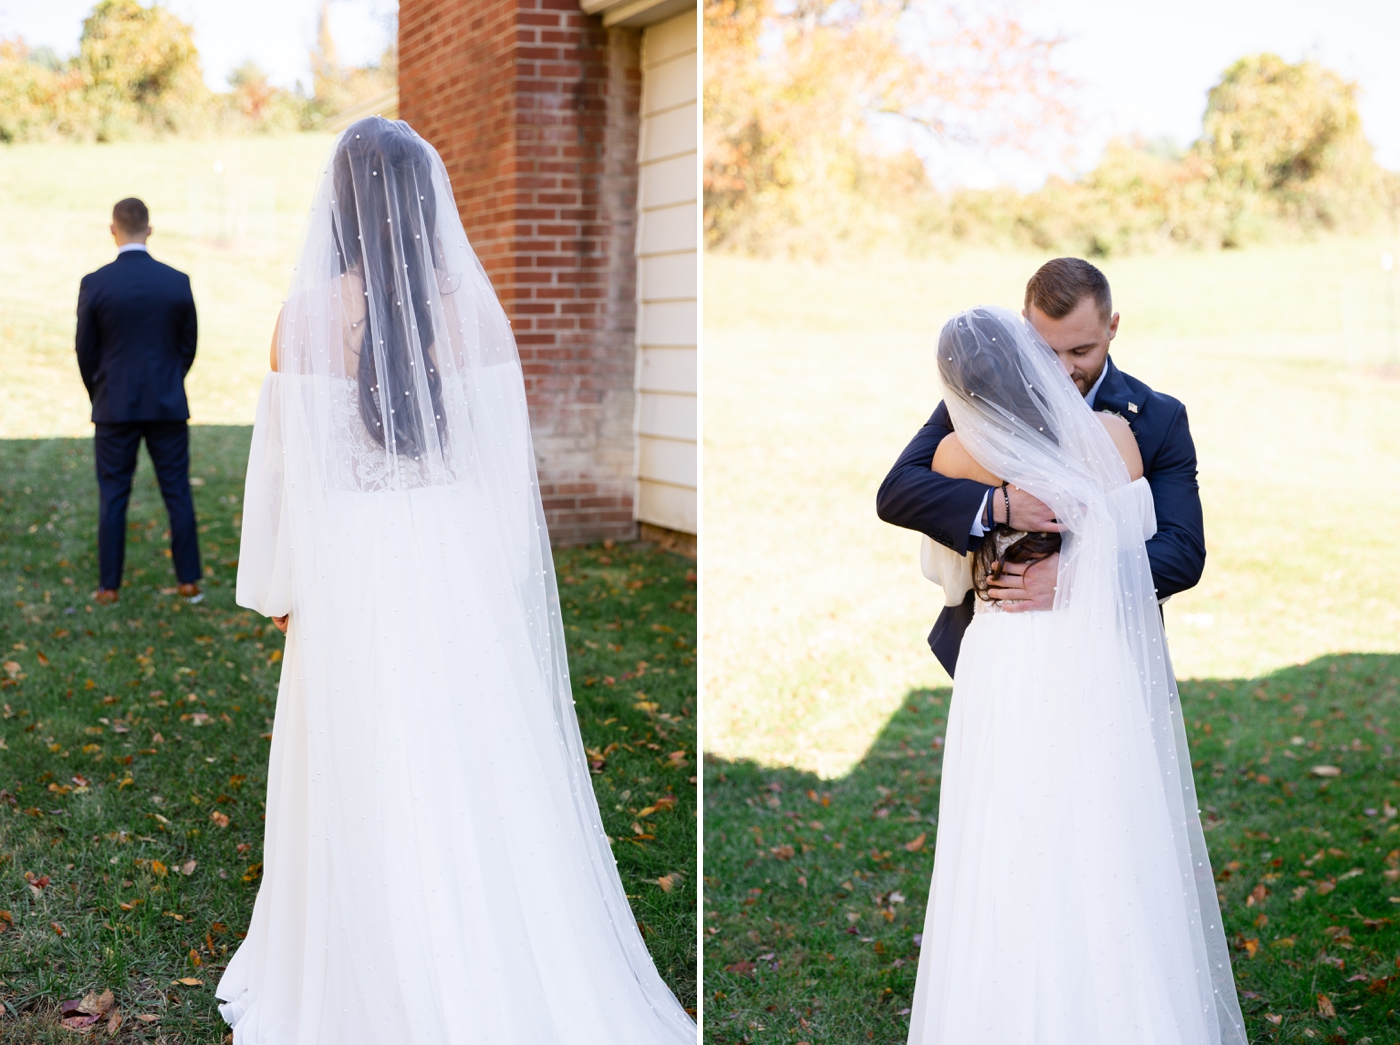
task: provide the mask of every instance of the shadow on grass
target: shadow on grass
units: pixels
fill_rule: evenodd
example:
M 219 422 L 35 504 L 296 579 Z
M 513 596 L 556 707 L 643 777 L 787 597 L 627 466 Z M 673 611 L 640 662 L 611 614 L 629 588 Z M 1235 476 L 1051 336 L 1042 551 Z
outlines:
M 268 744 L 281 668 L 282 637 L 266 620 L 233 604 L 248 427 L 195 426 L 191 431 L 192 473 L 206 575 L 204 603 L 193 606 L 174 596 L 163 503 L 144 455 L 134 483 L 128 520 L 126 582 L 116 607 L 94 607 L 96 495 L 91 439 L 0 440 L 0 785 L 0 1043 L 71 1040 L 53 1019 L 58 1002 L 111 988 L 125 1019 L 118 1041 L 163 1040 L 171 1045 L 221 1042 L 226 1031 L 211 994 L 249 919 L 260 876 Z M 555 553 L 580 725 L 587 746 L 610 752 L 594 785 L 633 909 L 662 975 L 687 1007 L 696 1004 L 695 578 L 688 560 L 640 544 L 562 548 Z
M 1250 1037 L 1255 1042 L 1394 1042 L 1400 1027 L 1400 773 L 1400 655 L 1337 655 L 1252 680 L 1196 680 L 1180 685 L 1197 784 Z M 705 981 L 706 1041 L 713 1043 L 904 1042 L 934 851 L 943 735 L 951 692 L 912 690 L 859 765 L 840 780 L 826 781 L 806 772 L 706 758 Z M 1316 776 L 1314 766 L 1335 766 L 1340 775 Z

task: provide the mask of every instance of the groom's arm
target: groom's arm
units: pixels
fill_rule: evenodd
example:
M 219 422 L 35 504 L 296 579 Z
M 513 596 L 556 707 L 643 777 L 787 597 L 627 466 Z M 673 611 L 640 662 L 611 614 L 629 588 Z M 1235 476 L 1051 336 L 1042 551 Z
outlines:
M 1196 455 L 1184 406 L 1177 403 L 1166 436 L 1146 475 L 1152 491 L 1157 520 L 1157 532 L 1146 544 L 1157 597 L 1162 599 L 1193 587 L 1199 582 L 1206 560 L 1202 508 L 1199 493 Z
M 75 345 L 78 365 L 83 382 L 91 399 L 100 360 L 100 330 L 93 301 L 93 290 L 89 283 L 90 277 L 85 276 L 81 282 L 78 299 Z
M 946 406 L 941 402 L 935 412 L 902 453 L 879 488 L 876 504 L 878 517 L 888 523 L 920 532 L 962 555 L 979 541 L 971 536 L 973 525 L 978 519 L 989 487 L 973 480 L 949 478 L 932 471 L 932 460 L 939 443 L 954 430 Z
M 183 370 L 186 375 L 195 361 L 197 341 L 197 314 L 192 292 L 189 287 L 188 277 L 186 277 L 186 299 L 184 313 L 182 317 L 178 348 Z

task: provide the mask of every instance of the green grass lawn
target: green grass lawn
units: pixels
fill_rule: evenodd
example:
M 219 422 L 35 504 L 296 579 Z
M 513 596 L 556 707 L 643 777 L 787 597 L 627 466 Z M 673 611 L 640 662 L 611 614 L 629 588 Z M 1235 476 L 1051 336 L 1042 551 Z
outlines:
M 54 1023 L 54 1006 L 92 991 L 112 990 L 125 1021 L 118 1040 L 213 1044 L 224 1037 L 212 991 L 248 920 L 259 879 L 268 750 L 283 639 L 268 622 L 232 602 L 247 427 L 194 427 L 191 447 L 208 598 L 196 607 L 174 597 L 164 510 L 147 461 L 138 474 L 129 517 L 127 585 L 116 608 L 94 607 L 96 494 L 89 440 L 0 440 L 0 665 L 0 975 L 0 1041 L 21 1045 L 74 1040 Z M 584 743 L 606 761 L 593 783 L 634 911 L 663 976 L 687 1006 L 696 1005 L 695 577 L 689 561 L 642 545 L 564 549 L 555 553 Z
M 877 484 L 940 397 L 931 355 L 938 330 L 953 311 L 981 302 L 1019 307 L 1025 281 L 1045 257 L 971 252 L 917 260 L 886 256 L 827 265 L 706 257 L 705 462 L 706 1037 L 713 1042 L 902 1042 L 936 833 L 938 750 L 950 684 L 924 643 L 942 596 L 918 574 L 918 536 L 880 523 L 873 509 Z M 1386 857 L 1400 845 L 1383 812 L 1400 799 L 1385 723 L 1395 723 L 1400 643 L 1400 563 L 1390 551 L 1390 520 L 1400 516 L 1400 375 L 1390 309 L 1397 287 L 1378 262 L 1394 242 L 1336 239 L 1231 252 L 1123 258 L 1104 263 L 1123 322 L 1113 353 L 1120 367 L 1186 402 L 1198 451 L 1209 557 L 1202 584 L 1166 605 L 1166 622 L 1192 728 L 1202 805 L 1211 807 L 1210 844 L 1234 941 L 1251 1031 L 1259 1040 L 1400 1043 L 1387 975 L 1399 974 L 1400 940 L 1385 919 L 1400 919 Z M 1307 775 L 1314 764 L 1340 765 L 1344 774 L 1328 782 Z M 1335 892 L 1292 891 L 1334 877 Z M 1316 994 L 1326 995 L 1339 1017 L 1321 1018 Z M 1260 883 L 1268 891 L 1262 906 L 1244 899 Z M 901 848 L 924 833 L 922 849 Z

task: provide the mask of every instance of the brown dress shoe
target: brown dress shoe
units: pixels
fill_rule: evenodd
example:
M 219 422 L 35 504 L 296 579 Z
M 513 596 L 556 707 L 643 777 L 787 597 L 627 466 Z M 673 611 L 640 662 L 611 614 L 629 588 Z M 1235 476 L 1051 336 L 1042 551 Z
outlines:
M 119 599 L 119 594 L 117 590 L 99 588 L 93 597 L 96 602 L 102 605 L 111 605 L 117 603 Z
M 197 603 L 202 601 L 203 597 L 198 583 L 181 583 L 177 589 L 179 595 L 192 603 Z

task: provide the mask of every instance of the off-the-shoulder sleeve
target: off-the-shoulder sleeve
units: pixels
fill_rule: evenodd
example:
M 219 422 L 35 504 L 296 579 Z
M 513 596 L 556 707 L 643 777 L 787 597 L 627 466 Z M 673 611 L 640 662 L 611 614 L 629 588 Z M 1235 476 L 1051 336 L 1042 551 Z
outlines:
M 922 573 L 926 578 L 944 589 L 946 606 L 960 606 L 973 584 L 971 555 L 958 553 L 924 535 L 921 544 L 920 564 Z
M 236 598 L 238 604 L 268 616 L 282 616 L 290 613 L 292 598 L 292 569 L 286 499 L 284 495 L 285 474 L 281 400 L 283 375 L 271 371 L 264 380 L 259 399 L 246 475 Z

